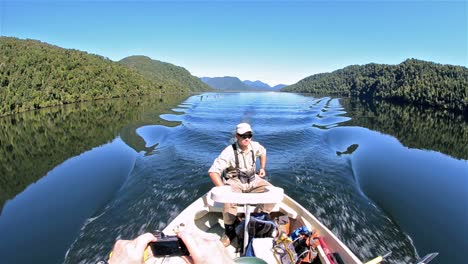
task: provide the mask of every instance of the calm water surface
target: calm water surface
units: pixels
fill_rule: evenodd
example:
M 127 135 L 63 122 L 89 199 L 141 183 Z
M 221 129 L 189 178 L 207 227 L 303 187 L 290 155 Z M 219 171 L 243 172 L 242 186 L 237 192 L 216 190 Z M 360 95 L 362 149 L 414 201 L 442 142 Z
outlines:
M 267 178 L 308 209 L 333 231 L 364 261 L 389 251 L 393 252 L 387 263 L 414 263 L 418 257 L 437 250 L 441 254 L 432 263 L 464 263 L 467 245 L 468 167 L 468 129 L 466 117 L 440 112 L 381 103 L 372 104 L 339 98 L 278 93 L 206 93 L 188 98 L 176 97 L 110 100 L 43 110 L 0 119 L 0 263 L 93 263 L 107 256 L 116 238 L 132 238 L 144 232 L 161 229 L 189 204 L 212 187 L 207 171 L 215 157 L 230 142 L 234 126 L 240 122 L 251 122 L 255 133 L 254 138 L 265 146 L 268 152 Z

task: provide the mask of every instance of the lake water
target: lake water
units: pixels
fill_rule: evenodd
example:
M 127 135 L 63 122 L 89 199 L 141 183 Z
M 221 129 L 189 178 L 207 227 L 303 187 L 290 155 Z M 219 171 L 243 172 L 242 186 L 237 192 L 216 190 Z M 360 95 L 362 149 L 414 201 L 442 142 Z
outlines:
M 117 238 L 132 238 L 144 232 L 161 229 L 188 205 L 212 187 L 207 171 L 218 154 L 230 141 L 235 125 L 240 122 L 250 122 L 254 130 L 254 139 L 264 145 L 268 152 L 267 172 L 269 181 L 278 186 L 320 219 L 364 261 L 392 250 L 388 263 L 414 263 L 419 257 L 431 252 L 441 252 L 432 263 L 466 263 L 468 228 L 468 132 L 467 117 L 437 111 L 392 105 L 384 102 L 371 104 L 354 100 L 330 97 L 281 93 L 206 93 L 185 98 L 174 96 L 159 98 L 137 98 L 102 101 L 48 109 L 0 118 L 0 263 L 94 263 L 108 254 Z

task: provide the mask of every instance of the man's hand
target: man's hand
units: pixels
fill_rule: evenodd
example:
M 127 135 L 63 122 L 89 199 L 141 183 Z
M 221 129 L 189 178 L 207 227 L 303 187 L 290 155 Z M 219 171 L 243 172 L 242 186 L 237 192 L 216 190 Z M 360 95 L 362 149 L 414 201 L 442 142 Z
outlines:
M 225 264 L 234 263 L 225 247 L 221 243 L 217 235 L 199 232 L 195 230 L 183 230 L 178 235 L 183 241 L 192 256 L 183 258 L 189 263 L 200 264 L 217 264 L 221 263 Z
M 265 169 L 261 168 L 259 171 L 258 175 L 263 178 L 264 177 L 266 176 L 266 172 Z
M 115 244 L 113 249 L 112 254 L 108 262 L 110 264 L 140 264 L 144 263 L 144 252 L 149 243 L 156 241 L 156 237 L 150 233 L 147 233 L 140 236 L 133 240 L 118 240 Z

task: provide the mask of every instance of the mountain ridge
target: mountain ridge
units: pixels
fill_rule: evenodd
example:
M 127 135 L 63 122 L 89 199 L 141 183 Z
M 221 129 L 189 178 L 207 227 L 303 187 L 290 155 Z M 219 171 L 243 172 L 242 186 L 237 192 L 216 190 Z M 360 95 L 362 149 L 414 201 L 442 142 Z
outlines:
M 200 77 L 201 80 L 212 88 L 224 91 L 247 91 L 251 90 L 249 86 L 242 82 L 239 78 L 230 76 L 225 76 L 223 77 Z
M 253 81 L 247 80 L 241 81 L 238 77 L 228 76 L 222 77 L 200 77 L 201 80 L 213 88 L 225 91 L 276 91 L 286 86 L 283 84 L 279 84 L 273 87 L 259 80 Z
M 243 81 L 236 77 L 229 76 L 221 77 L 196 77 L 184 68 L 173 64 L 152 59 L 142 55 L 129 56 L 117 62 L 101 56 L 73 49 L 67 49 L 36 40 L 28 39 L 24 40 L 12 37 L 0 37 L 0 109 L 0 116 L 57 105 L 93 100 L 153 94 L 202 92 L 211 91 L 211 87 L 220 91 L 264 91 L 277 90 L 287 92 L 312 93 L 324 93 L 369 99 L 382 99 L 392 101 L 409 103 L 468 113 L 468 70 L 465 66 L 447 65 L 414 59 L 408 59 L 397 65 L 371 63 L 363 65 L 353 65 L 328 73 L 320 73 L 309 76 L 292 85 L 286 86 L 281 84 L 271 87 L 267 84 L 258 80 L 254 81 L 247 80 Z
M 203 92 L 212 90 L 209 86 L 204 83 L 198 78 L 190 74 L 188 70 L 182 67 L 166 62 L 155 60 L 147 56 L 141 55 L 133 55 L 121 59 L 118 63 L 135 70 L 148 79 L 158 82 L 163 82 L 165 81 L 170 88 L 182 90 L 187 88 L 192 92 Z

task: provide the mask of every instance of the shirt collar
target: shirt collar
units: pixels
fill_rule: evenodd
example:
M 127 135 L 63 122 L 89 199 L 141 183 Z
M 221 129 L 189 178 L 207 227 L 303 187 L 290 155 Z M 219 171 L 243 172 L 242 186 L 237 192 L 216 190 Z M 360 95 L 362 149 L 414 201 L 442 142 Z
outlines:
M 236 142 L 237 152 L 240 153 L 242 153 L 242 150 L 240 146 L 236 140 Z M 251 145 L 251 143 L 249 143 L 246 153 L 251 152 L 249 151 L 253 151 L 253 149 Z

